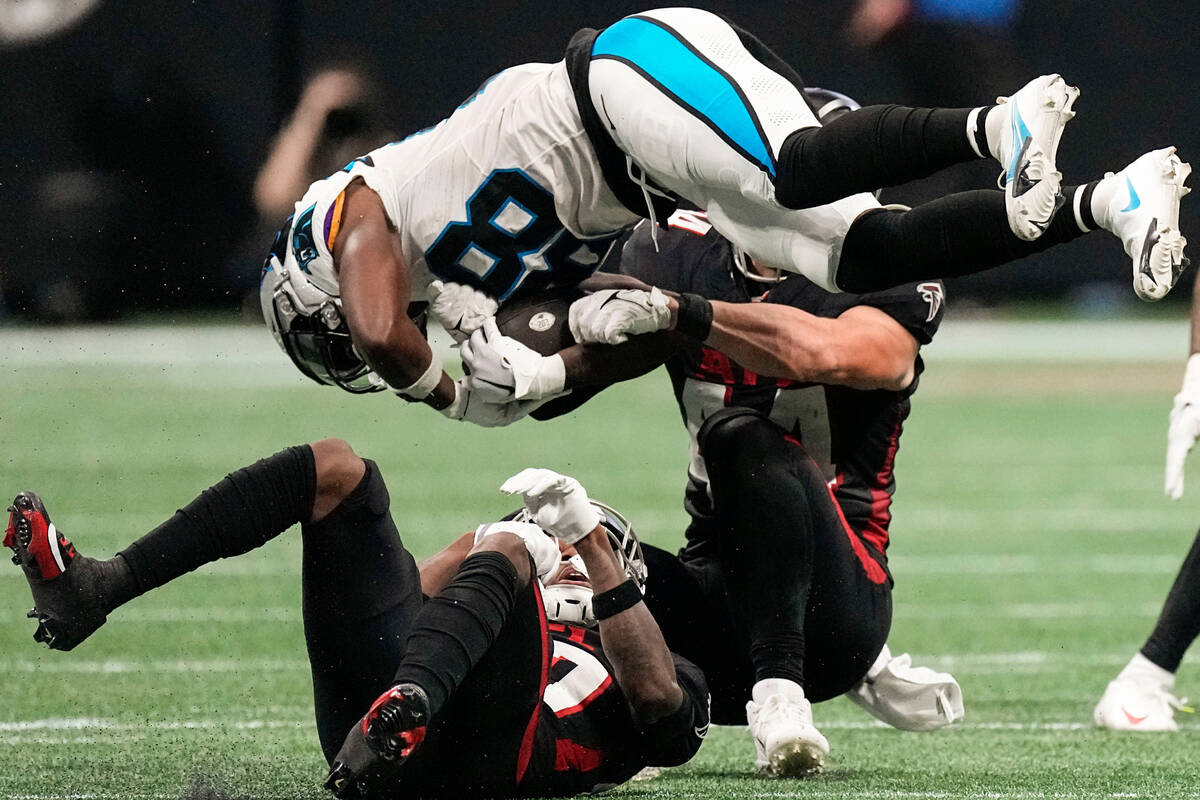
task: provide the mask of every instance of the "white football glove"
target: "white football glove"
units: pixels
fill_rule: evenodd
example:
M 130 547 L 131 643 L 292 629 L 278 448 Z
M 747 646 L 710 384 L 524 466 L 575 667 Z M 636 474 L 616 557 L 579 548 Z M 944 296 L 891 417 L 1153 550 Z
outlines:
M 557 542 L 537 525 L 527 522 L 502 521 L 482 524 L 476 530 L 474 539 L 475 545 L 487 536 L 503 532 L 515 534 L 522 539 L 533 560 L 537 577 L 543 581 L 559 567 L 562 558 Z
M 638 335 L 666 329 L 670 323 L 670 314 L 667 297 L 655 286 L 648 291 L 639 289 L 608 289 L 596 291 L 572 303 L 569 309 L 569 327 L 576 341 L 580 343 L 595 342 L 611 344 L 623 343 L 632 335 Z
M 493 402 L 501 402 L 549 399 L 564 393 L 565 365 L 560 355 L 543 356 L 513 338 L 501 334 L 493 318 L 489 318 L 462 344 L 460 352 L 463 363 L 470 374 L 466 379 L 466 385 L 477 395 Z
M 521 494 L 525 505 L 536 524 L 567 544 L 574 544 L 589 534 L 600 522 L 600 513 L 589 501 L 587 493 L 578 481 L 573 478 L 545 469 L 528 468 L 506 480 L 499 489 L 506 494 Z
M 1181 390 L 1174 398 L 1174 404 L 1169 416 L 1164 492 L 1173 499 L 1180 499 L 1184 490 L 1184 465 L 1186 457 L 1200 436 L 1200 352 L 1189 357 Z
M 868 674 L 859 684 L 846 693 L 851 700 L 878 719 L 895 728 L 910 731 L 931 731 L 951 724 L 963 718 L 964 712 L 961 688 L 952 675 L 925 667 L 912 667 L 910 654 L 905 653 L 893 658 L 886 644 Z
M 448 418 L 472 423 L 482 427 L 499 427 L 506 426 L 526 416 L 541 405 L 544 401 L 540 400 L 505 402 L 495 402 L 479 396 L 465 384 L 465 378 L 455 382 L 455 397 L 451 404 L 439 411 Z
M 496 300 L 471 286 L 452 282 L 446 283 L 436 279 L 429 284 L 429 291 L 431 296 L 429 313 L 451 336 L 457 342 L 463 342 L 489 318 L 495 315 L 498 305 Z

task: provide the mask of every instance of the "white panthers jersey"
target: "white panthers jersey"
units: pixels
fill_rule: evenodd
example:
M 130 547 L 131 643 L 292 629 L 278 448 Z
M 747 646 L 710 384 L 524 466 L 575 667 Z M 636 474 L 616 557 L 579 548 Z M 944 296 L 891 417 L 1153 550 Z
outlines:
M 399 233 L 402 252 L 412 277 L 412 301 L 427 300 L 429 282 L 437 278 L 475 286 L 502 301 L 518 290 L 576 283 L 594 272 L 617 235 L 639 218 L 620 203 L 605 182 L 582 124 L 563 61 L 553 64 L 525 64 L 501 71 L 443 122 L 355 159 L 339 172 L 312 185 L 295 207 L 290 241 L 297 264 L 319 288 L 338 298 L 340 291 L 331 252 L 340 223 L 343 192 L 352 181 L 360 178 L 379 195 L 388 217 Z

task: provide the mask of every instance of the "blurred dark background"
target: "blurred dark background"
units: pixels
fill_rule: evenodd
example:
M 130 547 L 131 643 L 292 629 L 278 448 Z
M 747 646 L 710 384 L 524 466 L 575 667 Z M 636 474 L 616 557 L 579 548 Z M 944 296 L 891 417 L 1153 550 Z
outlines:
M 400 136 L 440 120 L 494 72 L 521 61 L 555 61 L 576 28 L 601 26 L 650 5 L 626 2 L 563 3 L 460 0 L 451 4 L 279 0 L 259 3 L 120 0 L 0 0 L 0 310 L 17 319 L 94 319 L 196 307 L 234 312 L 256 285 L 260 262 L 281 219 L 256 200 L 255 180 L 312 75 L 331 65 L 351 68 L 375 80 L 367 124 L 356 107 L 323 118 L 322 137 L 388 131 Z M 977 105 L 1013 91 L 1037 73 L 1056 71 L 1083 89 L 1078 118 L 1068 129 L 1058 160 L 1068 182 L 1082 182 L 1120 168 L 1146 150 L 1175 143 L 1185 159 L 1200 161 L 1200 61 L 1194 53 L 1200 32 L 1195 2 L 1045 2 L 1004 0 L 838 0 L 831 2 L 693 3 L 724 14 L 756 34 L 796 67 L 810 84 L 836 88 L 866 102 Z M 1083 313 L 1116 313 L 1133 304 L 1128 261 L 1115 238 L 1100 234 L 992 274 L 954 282 L 955 298 L 987 306 L 1015 299 L 1062 299 Z M 1181 227 L 1200 248 L 1200 196 L 1185 202 Z M 995 181 L 991 168 L 949 177 L 958 188 Z M 909 186 L 893 197 L 917 200 L 943 186 Z M 1179 307 L 1190 294 L 1183 286 L 1165 302 Z

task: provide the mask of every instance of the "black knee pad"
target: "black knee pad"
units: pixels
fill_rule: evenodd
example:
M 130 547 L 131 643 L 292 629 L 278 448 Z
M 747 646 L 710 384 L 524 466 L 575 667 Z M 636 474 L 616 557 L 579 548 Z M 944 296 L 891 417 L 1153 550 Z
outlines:
M 341 503 L 319 522 L 305 527 L 306 534 L 327 536 L 333 534 L 340 535 L 353 534 L 356 530 L 369 531 L 367 525 L 388 513 L 390 506 L 390 496 L 380 470 L 374 460 L 364 459 L 365 472 L 359 483 Z
M 701 455 L 707 460 L 729 461 L 740 451 L 750 447 L 750 453 L 758 449 L 752 445 L 763 436 L 773 434 L 777 435 L 780 429 L 760 412 L 746 407 L 734 406 L 721 409 L 707 418 L 698 431 L 697 438 Z

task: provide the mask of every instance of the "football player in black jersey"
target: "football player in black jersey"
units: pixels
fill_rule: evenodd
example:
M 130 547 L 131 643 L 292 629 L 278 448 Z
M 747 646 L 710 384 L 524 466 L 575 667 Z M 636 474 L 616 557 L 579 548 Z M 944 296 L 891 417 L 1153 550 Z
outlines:
M 879 692 L 891 688 L 914 694 L 880 716 L 910 728 L 932 728 L 961 716 L 961 695 L 950 676 L 912 670 L 906 658 L 890 661 L 886 643 L 891 621 L 891 578 L 886 559 L 896 448 L 922 366 L 918 348 L 932 340 L 945 309 L 943 284 L 930 280 L 870 294 L 830 294 L 798 275 L 772 284 L 698 214 L 682 214 L 660 236 L 657 250 L 646 231 L 637 231 L 625 247 L 620 269 L 644 281 L 681 294 L 672 305 L 710 305 L 714 316 L 707 336 L 677 311 L 689 343 L 666 363 L 677 400 L 693 441 L 685 504 L 692 519 L 678 560 L 647 548 L 652 582 L 647 592 L 673 647 L 695 659 L 711 680 L 714 722 L 750 721 L 759 767 L 780 775 L 819 768 L 829 744 L 811 723 L 811 704 L 845 693 L 878 714 Z M 915 695 L 929 702 L 916 717 L 904 720 L 904 710 L 922 707 Z M 670 614 L 665 609 L 691 605 L 699 614 Z M 713 639 L 742 642 L 741 647 L 712 647 Z
M 893 659 L 885 646 L 891 621 L 891 579 L 886 560 L 894 462 L 901 428 L 922 367 L 918 348 L 931 340 L 943 315 L 945 295 L 940 281 L 926 281 L 863 295 L 828 293 L 799 275 L 765 285 L 751 263 L 696 212 L 680 212 L 654 237 L 639 227 L 625 246 L 620 269 L 641 285 L 657 284 L 665 289 L 601 289 L 570 306 L 572 330 L 586 341 L 594 316 L 602 318 L 602 329 L 646 333 L 663 326 L 675 330 L 627 338 L 620 359 L 631 373 L 644 371 L 636 355 L 665 358 L 692 445 L 686 506 L 693 520 L 679 558 L 647 546 L 647 599 L 671 647 L 705 670 L 713 697 L 713 722 L 751 725 L 758 746 L 757 765 L 773 775 L 802 775 L 821 769 L 829 745 L 812 723 L 810 703 L 845 693 L 894 726 L 926 731 L 961 717 L 961 692 L 951 676 L 912 666 L 906 655 Z M 521 348 L 509 338 L 501 346 L 494 331 L 477 332 L 463 353 L 473 372 L 504 381 L 499 354 Z M 694 318 L 705 312 L 711 315 L 707 331 Z M 658 302 L 671 315 L 655 322 Z M 627 349 L 644 342 L 645 352 Z
M 643 600 L 641 551 L 628 523 L 611 508 L 592 502 L 576 481 L 546 470 L 527 470 L 505 482 L 504 491 L 523 495 L 526 508 L 514 519 L 482 525 L 418 567 L 405 549 L 389 512 L 389 496 L 379 469 L 340 440 L 329 439 L 283 451 L 230 474 L 107 562 L 83 557 L 52 523 L 38 495 L 24 491 L 14 500 L 4 541 L 30 582 L 38 626 L 34 637 L 55 649 L 70 650 L 94 632 L 118 605 L 211 561 L 250 551 L 297 523 L 302 524 L 304 629 L 313 676 L 317 732 L 330 769 L 326 785 L 338 797 L 446 796 L 453 797 L 570 795 L 620 784 L 645 766 L 682 764 L 696 752 L 708 727 L 708 698 L 704 677 L 695 666 L 671 653 Z

